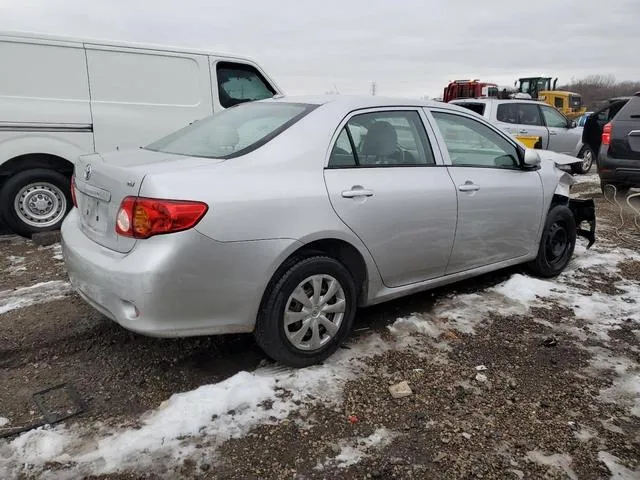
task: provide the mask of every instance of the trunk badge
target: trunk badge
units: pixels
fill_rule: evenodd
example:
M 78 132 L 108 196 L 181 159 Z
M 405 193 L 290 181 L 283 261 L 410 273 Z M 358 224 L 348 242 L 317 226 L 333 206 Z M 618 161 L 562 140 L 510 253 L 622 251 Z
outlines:
M 136 186 L 135 185 L 135 181 L 127 181 L 127 186 L 132 187 Z
M 84 171 L 84 178 L 87 182 L 89 180 L 92 174 L 92 169 L 91 164 L 87 164 Z

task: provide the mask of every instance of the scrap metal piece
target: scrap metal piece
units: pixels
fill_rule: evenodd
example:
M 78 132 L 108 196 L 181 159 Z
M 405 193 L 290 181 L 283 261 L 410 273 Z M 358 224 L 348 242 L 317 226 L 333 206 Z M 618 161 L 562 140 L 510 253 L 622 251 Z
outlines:
M 67 383 L 63 383 L 38 392 L 34 393 L 32 397 L 42 415 L 46 424 L 55 424 L 74 416 L 78 415 L 86 411 L 88 407 L 85 401 L 72 384 Z M 47 397 L 59 392 L 63 392 L 71 402 L 74 408 L 62 412 L 53 410 L 48 406 Z

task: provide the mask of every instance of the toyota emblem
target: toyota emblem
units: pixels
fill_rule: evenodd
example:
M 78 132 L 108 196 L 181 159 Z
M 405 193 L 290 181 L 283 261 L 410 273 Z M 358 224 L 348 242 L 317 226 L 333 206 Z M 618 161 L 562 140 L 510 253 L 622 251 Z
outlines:
M 90 178 L 92 173 L 92 169 L 91 164 L 87 164 L 84 171 L 84 178 L 87 182 Z

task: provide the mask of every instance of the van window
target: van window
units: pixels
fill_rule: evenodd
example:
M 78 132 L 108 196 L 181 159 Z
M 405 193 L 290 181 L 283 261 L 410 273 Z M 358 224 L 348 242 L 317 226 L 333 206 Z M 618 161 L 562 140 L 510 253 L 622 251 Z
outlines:
M 615 117 L 615 120 L 635 120 L 640 119 L 640 96 L 634 96 L 621 108 Z
M 194 123 L 147 146 L 145 149 L 179 155 L 225 159 L 234 158 L 248 153 L 264 145 L 288 128 L 314 109 L 317 105 L 277 102 L 253 102 L 227 109 Z
M 239 103 L 264 99 L 274 97 L 275 91 L 271 85 L 267 82 L 257 69 L 249 65 L 229 62 L 219 62 L 216 66 L 218 89 L 220 104 L 225 108 L 231 107 Z

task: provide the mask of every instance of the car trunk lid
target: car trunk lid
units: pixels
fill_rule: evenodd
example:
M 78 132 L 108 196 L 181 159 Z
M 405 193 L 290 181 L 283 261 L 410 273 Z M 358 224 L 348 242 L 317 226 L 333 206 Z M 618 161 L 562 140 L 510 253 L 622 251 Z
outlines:
M 80 157 L 76 164 L 75 173 L 75 191 L 79 213 L 79 226 L 86 236 L 103 247 L 122 253 L 127 253 L 133 249 L 138 240 L 117 234 L 115 226 L 117 214 L 123 199 L 128 196 L 137 196 L 145 177 L 155 172 L 194 167 L 203 164 L 210 165 L 221 160 L 188 157 L 140 149 L 131 151 L 114 152 L 109 154 L 94 154 Z M 170 198 L 172 193 L 168 192 L 166 198 Z

